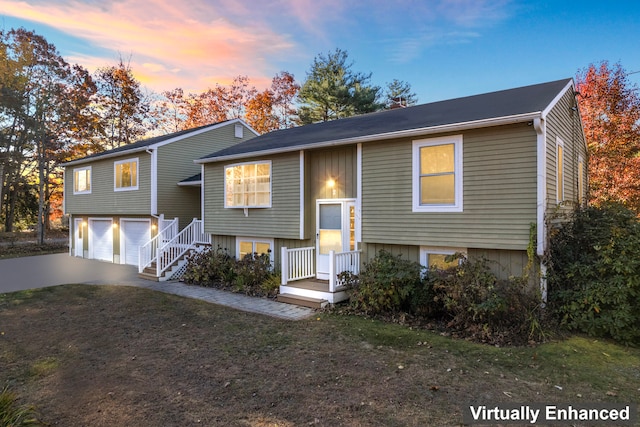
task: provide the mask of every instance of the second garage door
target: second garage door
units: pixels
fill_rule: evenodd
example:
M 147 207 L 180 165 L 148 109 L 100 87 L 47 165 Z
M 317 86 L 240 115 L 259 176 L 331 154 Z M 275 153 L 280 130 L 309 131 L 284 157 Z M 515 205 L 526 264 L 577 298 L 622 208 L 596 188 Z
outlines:
M 139 253 L 138 248 L 146 243 L 150 240 L 150 220 L 127 220 L 123 219 L 120 221 L 121 225 L 120 245 L 121 247 L 121 262 L 130 265 L 137 265 Z

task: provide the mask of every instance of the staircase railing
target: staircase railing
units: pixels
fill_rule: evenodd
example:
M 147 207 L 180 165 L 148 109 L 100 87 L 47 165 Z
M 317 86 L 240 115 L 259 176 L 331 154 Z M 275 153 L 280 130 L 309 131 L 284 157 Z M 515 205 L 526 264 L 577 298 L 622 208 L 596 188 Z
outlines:
M 211 236 L 204 233 L 203 224 L 202 220 L 194 219 L 190 224 L 177 234 L 174 238 L 157 248 L 156 263 L 156 276 L 159 277 L 176 261 L 180 259 L 185 253 L 194 248 L 197 243 L 207 244 L 211 244 Z
M 141 274 L 147 266 L 149 266 L 156 260 L 157 248 L 169 241 L 178 233 L 178 218 L 174 218 L 173 220 L 160 220 L 159 232 L 150 241 L 139 247 L 138 270 Z

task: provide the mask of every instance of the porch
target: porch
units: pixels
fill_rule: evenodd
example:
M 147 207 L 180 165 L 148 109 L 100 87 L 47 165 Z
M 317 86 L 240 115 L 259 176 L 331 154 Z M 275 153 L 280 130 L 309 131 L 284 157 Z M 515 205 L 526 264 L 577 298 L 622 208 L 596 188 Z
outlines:
M 333 304 L 349 299 L 347 288 L 339 276 L 343 272 L 350 272 L 354 274 L 359 274 L 360 264 L 360 251 L 337 252 L 330 250 L 328 254 L 328 273 L 318 272 L 316 261 L 316 247 L 310 247 L 291 249 L 282 246 L 281 253 L 281 276 L 280 295 L 303 298 L 321 301 Z

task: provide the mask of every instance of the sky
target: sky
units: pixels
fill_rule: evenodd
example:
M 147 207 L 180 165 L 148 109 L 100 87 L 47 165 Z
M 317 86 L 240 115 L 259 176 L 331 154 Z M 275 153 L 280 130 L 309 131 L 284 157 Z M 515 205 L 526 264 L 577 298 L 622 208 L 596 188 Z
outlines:
M 341 49 L 347 51 L 354 71 L 371 74 L 371 83 L 383 87 L 394 79 L 409 82 L 420 103 L 424 103 L 573 77 L 590 64 L 607 60 L 612 64 L 619 63 L 630 73 L 640 70 L 640 2 L 636 0 L 597 1 L 497 0 L 131 0 L 0 0 L 0 29 L 23 27 L 45 37 L 69 63 L 81 65 L 93 73 L 97 68 L 116 65 L 121 58 L 130 65 L 136 78 L 149 90 L 156 93 L 181 87 L 185 92 L 198 93 L 218 84 L 227 85 L 237 76 L 248 76 L 252 85 L 262 91 L 279 71 L 291 72 L 299 83 L 303 83 L 315 56 Z M 632 83 L 640 86 L 639 73 L 628 76 Z

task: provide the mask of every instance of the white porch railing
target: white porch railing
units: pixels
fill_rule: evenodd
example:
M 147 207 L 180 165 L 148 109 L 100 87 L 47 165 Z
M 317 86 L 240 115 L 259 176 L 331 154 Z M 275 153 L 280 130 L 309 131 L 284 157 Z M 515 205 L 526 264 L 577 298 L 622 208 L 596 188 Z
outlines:
M 288 282 L 308 278 L 316 277 L 315 258 L 315 247 L 310 247 L 294 249 L 289 249 L 282 246 L 281 253 L 281 285 L 286 286 Z M 359 274 L 360 262 L 360 251 L 352 251 L 337 253 L 334 251 L 329 251 L 329 291 L 334 292 L 342 284 L 337 275 L 343 272 L 348 271 L 354 274 Z
M 291 249 L 282 246 L 281 253 L 281 280 L 282 285 L 286 285 L 288 281 L 292 281 L 315 277 L 315 247 L 310 247 Z
M 156 262 L 156 274 L 158 278 L 176 261 L 182 257 L 186 252 L 195 247 L 196 244 L 211 244 L 211 236 L 204 233 L 203 224 L 202 220 L 194 219 L 192 222 L 169 241 L 157 249 Z
M 140 274 L 144 269 L 152 264 L 156 260 L 157 250 L 158 247 L 162 246 L 175 237 L 178 233 L 179 226 L 178 225 L 178 218 L 174 218 L 173 220 L 165 220 L 163 219 L 159 221 L 159 231 L 149 242 L 139 247 L 138 270 Z
M 354 274 L 359 274 L 360 262 L 360 251 L 352 251 L 337 253 L 333 251 L 330 251 L 329 256 L 329 292 L 335 292 L 336 288 L 342 285 L 342 282 L 338 279 L 338 274 L 348 271 Z

